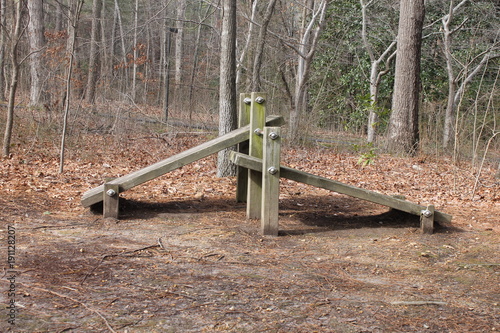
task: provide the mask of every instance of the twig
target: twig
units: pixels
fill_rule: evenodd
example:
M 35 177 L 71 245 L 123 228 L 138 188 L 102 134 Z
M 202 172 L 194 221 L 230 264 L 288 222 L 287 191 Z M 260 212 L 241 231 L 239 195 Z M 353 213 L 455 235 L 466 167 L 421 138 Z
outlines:
M 134 326 L 136 325 L 144 319 L 142 316 L 138 321 L 125 324 L 119 327 L 118 329 L 122 329 L 128 326 Z
M 437 301 L 395 301 L 390 303 L 393 305 L 412 305 L 416 306 L 427 305 L 447 305 L 447 302 Z
M 151 245 L 142 248 L 124 252 L 115 254 L 107 254 L 102 257 L 98 263 L 90 272 L 86 274 L 80 284 L 80 285 L 84 285 L 83 284 L 90 275 L 93 274 L 96 269 L 108 258 L 126 255 L 126 254 L 130 254 L 153 248 L 159 247 L 162 248 L 162 246 L 160 245 Z
M 74 223 L 76 224 L 61 225 L 63 226 L 52 225 L 40 226 L 32 228 L 30 229 L 33 230 L 41 229 L 58 228 L 63 228 L 77 226 L 86 225 L 88 224 L 82 223 Z
M 24 284 L 27 287 L 35 289 L 58 296 L 58 297 L 68 299 L 76 303 L 81 305 L 85 308 L 91 312 L 95 313 L 97 315 L 103 320 L 107 327 L 110 332 L 116 333 L 116 332 L 110 325 L 106 318 L 98 311 L 94 309 L 82 302 L 72 297 L 67 295 L 61 294 L 57 292 L 43 288 L 32 286 L 31 286 Z

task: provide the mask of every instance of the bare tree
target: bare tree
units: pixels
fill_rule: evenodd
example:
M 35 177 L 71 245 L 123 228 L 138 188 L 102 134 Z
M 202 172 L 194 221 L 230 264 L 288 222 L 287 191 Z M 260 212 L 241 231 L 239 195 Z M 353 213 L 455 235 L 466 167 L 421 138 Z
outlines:
M 89 56 L 89 65 L 87 85 L 86 94 L 86 101 L 89 103 L 94 103 L 95 97 L 96 87 L 99 75 L 100 67 L 99 33 L 100 29 L 100 17 L 102 9 L 102 0 L 93 0 L 92 15 L 92 21 L 91 36 Z
M 63 127 L 61 137 L 60 158 L 59 173 L 63 173 L 64 169 L 65 153 L 65 146 L 67 130 L 71 89 L 71 77 L 73 72 L 73 68 L 75 56 L 74 53 L 76 44 L 77 26 L 84 0 L 72 0 L 69 10 L 68 21 L 68 28 L 70 32 L 67 48 L 67 50 L 69 61 L 66 78 L 66 100 L 64 104 L 65 106 L 63 121 Z
M 418 148 L 418 117 L 420 86 L 420 63 L 423 25 L 425 13 L 424 0 L 402 0 L 400 4 L 400 13 L 397 42 L 397 48 L 394 89 L 392 107 L 392 113 L 390 119 L 388 137 L 388 147 L 392 152 L 412 155 L 416 153 Z
M 222 0 L 222 22 L 221 45 L 220 72 L 219 109 L 219 135 L 223 135 L 235 129 L 237 125 L 237 107 L 236 84 L 236 1 L 230 0 Z M 223 150 L 218 154 L 217 173 L 217 177 L 223 177 L 235 175 L 236 171 L 235 165 L 229 161 L 228 156 L 229 150 Z
M 240 54 L 237 64 L 237 74 L 236 81 L 237 89 L 240 89 L 246 90 L 246 88 L 241 88 L 241 82 L 243 71 L 247 71 L 248 68 L 245 64 L 245 60 L 250 49 L 251 43 L 254 38 L 255 24 L 258 8 L 259 0 L 253 0 L 251 7 L 251 12 L 248 25 L 248 29 L 246 35 L 245 42 Z
M 253 65 L 252 80 L 252 91 L 257 92 L 261 90 L 261 70 L 263 58 L 264 48 L 269 23 L 271 19 L 274 9 L 277 0 L 270 0 L 267 7 L 262 24 L 259 31 L 259 35 L 257 41 L 255 56 Z
M 175 81 L 176 87 L 180 86 L 182 79 L 182 67 L 183 57 L 184 49 L 183 51 L 184 29 L 184 24 L 186 8 L 186 0 L 178 0 L 176 8 L 177 12 L 176 13 L 177 23 L 176 21 L 177 32 L 175 40 Z
M 457 109 L 457 106 L 468 84 L 479 74 L 483 67 L 487 65 L 490 60 L 500 57 L 500 43 L 496 37 L 486 50 L 472 57 L 472 59 L 466 63 L 460 63 L 453 53 L 453 36 L 461 30 L 468 20 L 467 18 L 460 23 L 456 27 L 452 27 L 452 22 L 457 12 L 465 5 L 468 0 L 463 0 L 455 6 L 455 1 L 451 0 L 448 13 L 441 19 L 442 23 L 443 37 L 443 50 L 446 61 L 446 66 L 448 78 L 448 97 L 443 132 L 443 147 L 447 148 L 452 140 L 454 133 L 455 114 Z M 455 70 L 456 64 L 460 64 L 459 70 L 463 75 L 457 75 Z
M 5 29 L 6 25 L 6 0 L 0 0 L 0 100 L 5 100 L 6 81 L 5 74 L 5 55 L 6 47 L 5 49 L 6 37 L 6 33 Z
M 134 103 L 136 102 L 137 82 L 137 75 L 138 61 L 137 63 L 138 55 L 138 22 L 139 4 L 139 0 L 135 0 L 134 21 L 133 47 L 133 53 L 132 66 L 133 70 L 132 77 L 131 98 Z
M 14 19 L 13 21 L 14 27 L 12 32 L 10 35 L 10 40 L 11 46 L 10 50 L 11 68 L 11 72 L 8 101 L 6 122 L 3 143 L 3 156 L 10 156 L 10 147 L 12 135 L 14 119 L 14 111 L 16 94 L 18 85 L 19 71 L 20 65 L 22 61 L 19 61 L 18 53 L 19 43 L 24 30 L 22 26 L 22 17 L 24 13 L 27 0 L 20 0 L 15 3 Z
M 35 106 L 44 102 L 43 89 L 43 71 L 44 67 L 42 61 L 43 59 L 41 51 L 44 47 L 45 43 L 44 30 L 43 0 L 31 0 L 27 2 L 29 15 L 28 34 L 31 55 L 30 64 L 31 83 L 30 88 L 30 105 Z
M 304 114 L 307 104 L 307 86 L 310 74 L 311 66 L 316 49 L 320 34 L 325 18 L 328 0 L 322 0 L 316 5 L 315 1 L 310 0 L 303 6 L 302 23 L 302 32 L 298 47 L 294 49 L 298 55 L 295 82 L 295 91 L 291 98 L 292 102 L 292 107 L 290 112 L 289 129 L 289 137 L 291 141 L 299 141 L 299 127 L 301 114 Z
M 367 142 L 374 142 L 376 135 L 376 128 L 378 121 L 378 115 L 377 111 L 378 105 L 379 87 L 383 76 L 389 72 L 389 65 L 396 53 L 392 51 L 396 45 L 396 41 L 392 41 L 388 47 L 383 51 L 381 55 L 377 57 L 373 46 L 368 39 L 367 24 L 367 9 L 375 1 L 371 0 L 367 4 L 364 0 L 360 0 L 362 15 L 362 38 L 363 44 L 369 56 L 371 65 L 370 76 L 370 102 L 367 131 Z M 378 69 L 384 61 L 386 65 L 383 70 Z

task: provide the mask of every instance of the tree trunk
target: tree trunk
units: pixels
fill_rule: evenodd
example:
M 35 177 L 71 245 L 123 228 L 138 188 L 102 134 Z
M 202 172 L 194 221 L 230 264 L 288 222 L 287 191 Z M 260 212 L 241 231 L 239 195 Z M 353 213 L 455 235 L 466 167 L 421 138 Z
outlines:
M 102 8 L 102 0 L 93 0 L 92 17 L 91 39 L 90 44 L 89 65 L 88 80 L 87 82 L 86 99 L 87 102 L 93 104 L 95 100 L 95 95 L 97 82 L 99 77 L 100 65 L 99 37 L 100 27 L 100 16 Z
M 177 11 L 176 16 L 177 14 L 177 23 L 176 21 L 177 32 L 175 42 L 175 82 L 177 90 L 180 85 L 182 81 L 182 72 L 183 52 L 184 28 L 183 30 L 184 24 L 185 15 L 186 7 L 186 0 L 178 0 Z
M 63 119 L 63 125 L 61 137 L 60 156 L 59 173 L 63 173 L 64 169 L 65 155 L 65 146 L 69 112 L 70 105 L 71 85 L 71 79 L 75 58 L 74 53 L 76 45 L 77 26 L 84 0 L 73 0 L 69 13 L 68 23 L 71 34 L 68 39 L 67 54 L 68 52 L 69 61 L 66 78 L 66 97 L 64 114 Z
M 273 13 L 276 2 L 276 0 L 270 0 L 267 7 L 263 22 L 260 28 L 259 34 L 256 47 L 256 52 L 253 66 L 252 81 L 252 92 L 259 92 L 261 89 L 261 71 L 264 48 L 267 33 L 267 29 Z
M 250 45 L 253 39 L 255 23 L 256 19 L 257 11 L 259 0 L 254 0 L 251 7 L 251 15 L 246 36 L 246 41 L 244 46 L 241 51 L 239 59 L 237 62 L 236 77 L 236 84 L 238 91 L 246 91 L 247 87 L 247 83 L 243 88 L 241 83 L 243 71 L 247 71 L 248 69 L 244 64 L 248 52 L 249 54 Z
M 44 66 L 42 62 L 43 56 L 41 51 L 45 45 L 44 28 L 43 0 L 31 0 L 27 2 L 30 19 L 28 25 L 28 34 L 31 54 L 30 63 L 31 84 L 30 89 L 30 106 L 36 106 L 45 102 L 42 90 L 43 88 L 43 72 Z
M 360 1 L 362 12 L 362 29 L 361 34 L 364 48 L 365 48 L 369 56 L 371 64 L 370 79 L 370 105 L 368 111 L 367 142 L 371 143 L 375 141 L 376 137 L 376 130 L 378 119 L 377 107 L 379 88 L 382 76 L 386 74 L 389 70 L 389 65 L 395 53 L 390 54 L 391 50 L 396 46 L 396 42 L 394 41 L 389 45 L 378 59 L 376 58 L 373 45 L 368 41 L 367 24 L 367 9 L 373 1 L 367 3 L 363 0 Z M 379 70 L 380 65 L 385 61 L 386 62 L 386 66 L 385 70 Z
M 6 33 L 5 29 L 0 29 L 0 100 L 5 100 L 6 83 L 5 70 L 5 51 Z M 0 25 L 6 28 L 6 0 L 0 0 Z
M 55 18 L 56 16 L 55 27 L 55 31 L 58 32 L 63 30 L 64 29 L 63 24 L 63 8 L 64 4 L 63 1 L 56 1 L 55 5 L 56 7 Z
M 120 89 L 123 91 L 127 91 L 128 87 L 128 82 L 129 78 L 128 71 L 127 58 L 125 42 L 125 35 L 122 22 L 121 11 L 119 5 L 118 0 L 114 0 L 114 18 L 113 35 L 111 47 L 112 47 L 112 51 L 110 56 L 111 60 L 115 58 L 115 48 L 114 46 L 118 28 L 120 36 L 119 38 L 120 40 L 122 55 L 121 53 L 123 69 L 124 76 L 120 81 L 124 86 Z
M 113 62 L 112 64 L 111 51 L 111 47 L 108 42 L 110 41 L 108 37 L 109 21 L 108 19 L 104 20 L 101 19 L 100 25 L 101 42 L 101 46 L 100 48 L 102 57 L 101 57 L 99 73 L 100 73 L 100 79 L 103 83 L 104 89 L 100 92 L 101 96 L 106 96 L 109 89 L 109 82 L 111 77 Z M 103 18 L 107 17 L 108 10 L 106 6 L 107 4 L 105 0 L 102 0 L 101 11 L 100 17 Z
M 418 119 L 420 84 L 420 69 L 422 34 L 423 23 L 425 14 L 424 0 L 402 0 L 400 4 L 400 14 L 398 32 L 395 78 L 392 107 L 392 113 L 390 119 L 388 137 L 388 146 L 389 150 L 395 153 L 413 155 L 417 153 L 419 136 L 418 129 Z
M 163 61 L 162 65 L 163 69 L 163 90 L 164 94 L 163 103 L 163 111 L 164 115 L 163 119 L 165 123 L 168 121 L 169 115 L 170 78 L 170 64 L 171 42 L 172 33 L 176 29 L 169 27 L 168 22 L 167 16 L 165 16 L 164 27 L 164 40 Z
M 139 0 L 135 0 L 134 20 L 134 24 L 133 47 L 133 53 L 132 66 L 133 68 L 132 79 L 131 98 L 134 103 L 136 102 L 137 84 L 137 72 L 138 62 L 137 64 L 138 56 L 138 20 L 139 4 Z
M 222 10 L 223 10 L 221 41 L 220 75 L 219 104 L 219 135 L 223 135 L 237 128 L 237 107 L 236 84 L 236 1 L 232 0 L 223 0 Z M 236 166 L 228 160 L 229 149 L 219 152 L 217 168 L 217 176 L 222 177 L 231 176 L 236 174 Z
M 322 0 L 318 6 L 314 8 L 311 17 L 306 13 L 307 8 L 311 8 L 314 6 L 305 6 L 302 22 L 304 28 L 302 34 L 299 46 L 297 50 L 298 63 L 296 71 L 295 86 L 295 90 L 293 96 L 289 122 L 289 139 L 293 142 L 298 142 L 301 138 L 299 135 L 299 127 L 301 116 L 305 111 L 307 104 L 307 85 L 310 74 L 311 65 L 324 21 L 325 17 L 328 0 Z M 312 1 L 311 5 L 315 4 Z
M 3 156 L 10 156 L 10 147 L 12 135 L 14 119 L 14 114 L 15 100 L 18 83 L 19 73 L 18 48 L 22 32 L 21 25 L 22 21 L 22 17 L 26 3 L 26 0 L 19 0 L 16 4 L 15 8 L 14 29 L 11 35 L 11 80 L 9 90 L 7 113 L 3 143 Z
M 200 44 L 202 29 L 202 24 L 199 24 L 197 30 L 196 35 L 195 48 L 193 54 L 193 65 L 191 73 L 189 88 L 189 121 L 192 122 L 192 114 L 194 107 L 194 101 L 193 97 L 194 93 L 194 83 L 196 74 L 198 70 L 198 63 Z M 204 21 L 208 18 L 211 7 L 207 6 L 205 14 L 202 19 L 200 16 L 200 23 Z M 201 12 L 202 7 L 202 3 L 200 3 L 199 11 Z

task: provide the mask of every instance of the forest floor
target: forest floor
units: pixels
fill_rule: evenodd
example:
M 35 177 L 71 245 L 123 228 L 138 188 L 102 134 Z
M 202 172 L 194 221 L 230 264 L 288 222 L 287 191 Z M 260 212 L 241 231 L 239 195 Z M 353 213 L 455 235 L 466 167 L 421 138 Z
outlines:
M 363 167 L 358 164 L 359 155 L 325 147 L 283 148 L 282 164 L 357 186 L 391 195 L 404 195 L 408 200 L 422 204 L 432 203 L 439 210 L 454 216 L 451 224 L 439 226 L 433 235 L 420 234 L 418 218 L 395 212 L 383 207 L 324 190 L 282 179 L 280 199 L 280 235 L 276 237 L 261 236 L 259 221 L 245 219 L 245 204 L 235 202 L 235 179 L 215 177 L 215 156 L 208 157 L 124 193 L 120 220 L 105 219 L 81 206 L 80 199 L 84 192 L 102 183 L 107 178 L 126 174 L 207 140 L 206 135 L 152 135 L 130 131 L 118 138 L 110 134 L 88 132 L 69 141 L 64 173 L 58 174 L 58 138 L 17 138 L 12 157 L 2 159 L 0 166 L 0 241 L 2 253 L 0 332 L 437 332 L 500 332 L 500 184 L 494 170 L 484 166 L 478 179 L 467 163 L 453 165 L 447 158 L 437 159 L 432 157 L 402 158 L 378 155 L 373 164 Z M 15 251 L 8 254 L 6 246 L 15 237 Z M 9 319 L 11 300 L 15 300 L 14 316 Z

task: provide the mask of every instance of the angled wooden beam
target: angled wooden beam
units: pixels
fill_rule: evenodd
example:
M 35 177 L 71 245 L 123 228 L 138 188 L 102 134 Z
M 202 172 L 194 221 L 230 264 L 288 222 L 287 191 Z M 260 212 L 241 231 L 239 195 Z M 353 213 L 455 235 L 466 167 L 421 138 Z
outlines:
M 228 148 L 249 139 L 249 125 L 236 130 L 209 141 L 149 166 L 113 180 L 108 183 L 118 185 L 120 193 L 136 186 L 163 175 L 166 173 L 203 158 L 224 149 Z M 101 185 L 84 193 L 81 202 L 83 206 L 88 207 L 92 205 L 103 201 L 104 186 Z M 279 116 L 269 116 L 266 122 L 271 126 L 281 126 L 284 122 L 283 117 Z
M 423 211 L 427 210 L 427 207 L 396 198 L 392 196 L 386 195 L 338 182 L 330 179 L 287 167 L 281 166 L 280 171 L 281 177 L 311 185 L 317 187 L 322 188 L 368 201 L 409 213 L 414 215 L 421 216 Z M 262 160 L 257 158 L 235 152 L 230 155 L 231 161 L 237 165 L 258 171 L 262 171 Z M 452 218 L 451 215 L 437 211 L 434 211 L 434 220 L 440 222 L 450 222 Z

